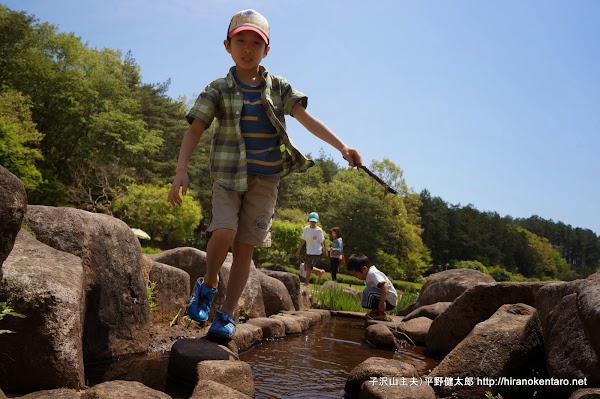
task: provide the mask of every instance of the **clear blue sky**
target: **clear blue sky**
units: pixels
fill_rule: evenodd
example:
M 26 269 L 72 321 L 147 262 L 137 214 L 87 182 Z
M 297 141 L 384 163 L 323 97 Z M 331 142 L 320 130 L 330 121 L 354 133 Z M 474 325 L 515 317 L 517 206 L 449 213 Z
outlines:
M 388 158 L 403 169 L 408 186 L 418 192 L 424 189 L 452 204 L 473 204 L 477 209 L 517 217 L 539 216 L 600 233 L 600 22 L 600 0 L 510 0 L 496 1 L 464 0 L 357 1 L 349 0 L 258 0 L 250 2 L 229 0 L 0 0 L 11 9 L 23 10 L 57 26 L 62 32 L 73 32 L 91 47 L 130 50 L 141 67 L 144 83 L 159 83 L 171 78 L 170 96 L 194 98 L 209 81 L 225 75 L 232 62 L 222 44 L 231 15 L 240 9 L 255 8 L 271 22 L 271 51 L 263 63 L 274 74 L 283 76 L 309 97 L 309 111 L 330 126 L 347 144 L 359 148 L 366 162 Z M 343 166 L 341 156 L 293 121 L 289 123 L 291 136 L 303 152 L 318 154 L 321 147 Z

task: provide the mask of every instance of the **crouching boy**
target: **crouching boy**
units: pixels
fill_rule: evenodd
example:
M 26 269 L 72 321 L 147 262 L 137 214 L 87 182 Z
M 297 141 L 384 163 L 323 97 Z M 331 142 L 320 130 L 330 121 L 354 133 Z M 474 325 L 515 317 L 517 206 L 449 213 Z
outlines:
M 386 275 L 371 264 L 367 256 L 360 254 L 353 254 L 348 260 L 346 267 L 349 273 L 360 280 L 364 280 L 366 285 L 362 295 L 361 306 L 367 309 L 371 309 L 371 312 L 367 314 L 367 317 L 380 320 L 387 319 L 385 312 L 394 308 L 397 304 L 398 297 L 394 286 Z

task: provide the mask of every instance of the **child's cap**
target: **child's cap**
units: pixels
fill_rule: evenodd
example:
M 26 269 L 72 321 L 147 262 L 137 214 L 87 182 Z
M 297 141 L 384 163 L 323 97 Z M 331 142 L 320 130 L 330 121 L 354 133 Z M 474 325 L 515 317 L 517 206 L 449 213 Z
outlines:
M 318 222 L 319 220 L 319 215 L 315 212 L 311 212 L 308 217 L 308 221 L 311 222 Z
M 260 35 L 267 45 L 269 44 L 269 39 L 270 31 L 268 22 L 266 18 L 256 11 L 251 9 L 248 9 L 237 12 L 232 18 L 228 30 L 228 38 L 232 38 L 236 34 L 242 31 L 247 30 L 253 31 Z

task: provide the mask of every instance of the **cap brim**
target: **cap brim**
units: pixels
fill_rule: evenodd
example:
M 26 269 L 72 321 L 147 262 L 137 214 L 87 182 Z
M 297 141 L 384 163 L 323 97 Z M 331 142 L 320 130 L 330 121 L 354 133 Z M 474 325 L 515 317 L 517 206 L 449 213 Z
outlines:
M 238 33 L 242 32 L 243 31 L 252 31 L 257 33 L 264 41 L 267 45 L 269 42 L 269 40 L 267 36 L 259 29 L 252 26 L 241 26 L 229 32 L 229 36 L 227 37 L 231 38 Z
M 312 219 L 307 220 L 310 222 L 318 222 L 318 219 L 310 218 Z

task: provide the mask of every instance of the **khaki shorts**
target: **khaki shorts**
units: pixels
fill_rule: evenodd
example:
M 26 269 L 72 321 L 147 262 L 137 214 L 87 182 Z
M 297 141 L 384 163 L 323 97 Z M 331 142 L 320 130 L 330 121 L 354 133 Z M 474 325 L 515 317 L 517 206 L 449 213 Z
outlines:
M 248 192 L 239 192 L 227 189 L 215 181 L 213 182 L 212 207 L 212 220 L 206 232 L 211 232 L 218 229 L 229 229 L 237 232 L 235 241 L 259 247 L 271 247 L 271 229 L 277 197 L 280 176 L 264 176 L 249 174 L 248 179 Z

